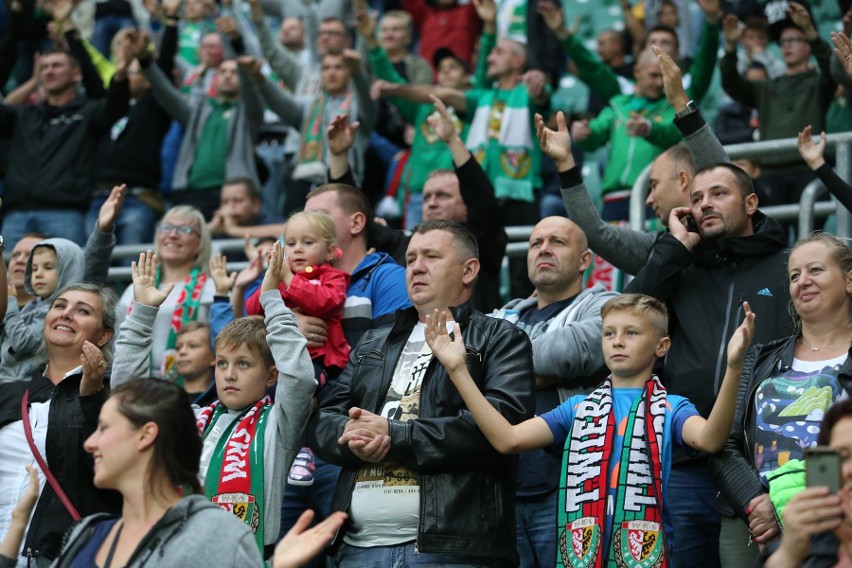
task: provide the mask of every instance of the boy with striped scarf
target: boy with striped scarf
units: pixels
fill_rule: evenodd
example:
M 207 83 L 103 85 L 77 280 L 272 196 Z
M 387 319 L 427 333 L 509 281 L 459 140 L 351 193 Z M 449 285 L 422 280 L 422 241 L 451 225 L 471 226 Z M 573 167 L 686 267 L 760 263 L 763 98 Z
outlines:
M 215 338 L 215 382 L 219 400 L 204 408 L 194 405 L 199 433 L 203 440 L 199 477 L 207 497 L 249 525 L 264 558 L 270 557 L 278 537 L 284 479 L 303 443 L 316 383 L 306 341 L 298 328 L 292 311 L 286 307 L 278 290 L 283 254 L 280 243 L 276 242 L 261 287 L 261 303 L 265 310 L 265 319 L 259 316 L 239 318 L 228 324 Z M 133 264 L 134 308 L 120 329 L 113 372 L 113 386 L 137 376 L 144 376 L 151 343 L 151 327 L 159 307 L 171 290 L 159 290 L 155 285 L 156 256 L 149 252 L 140 255 L 139 262 Z M 274 401 L 266 393 L 273 385 L 275 389 Z
M 721 450 L 728 436 L 736 405 L 736 395 L 745 355 L 753 334 L 755 317 L 747 303 L 743 304 L 744 320 L 727 345 L 727 370 L 712 412 L 706 421 L 686 398 L 668 394 L 653 372 L 654 362 L 669 350 L 666 306 L 652 297 L 636 294 L 622 294 L 602 306 L 602 350 L 611 376 L 591 394 L 571 397 L 554 410 L 512 426 L 485 400 L 465 367 L 465 350 L 458 328 L 451 337 L 446 331 L 446 314 L 436 312 L 427 323 L 426 340 L 459 391 L 478 426 L 495 449 L 507 455 L 564 442 L 563 463 L 559 489 L 558 528 L 559 539 L 556 566 L 583 568 L 623 567 L 666 568 L 673 538 L 665 516 L 667 479 L 673 442 L 710 453 Z

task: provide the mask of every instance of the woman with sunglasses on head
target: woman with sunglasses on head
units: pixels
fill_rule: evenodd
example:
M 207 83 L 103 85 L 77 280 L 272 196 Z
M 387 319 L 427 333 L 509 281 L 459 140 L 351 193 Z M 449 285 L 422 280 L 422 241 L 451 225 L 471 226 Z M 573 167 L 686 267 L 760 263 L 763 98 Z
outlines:
M 13 508 L 27 487 L 26 466 L 38 467 L 42 486 L 34 513 L 20 529 L 21 536 L 26 538 L 22 549 L 20 544 L 13 548 L 18 566 L 46 567 L 59 551 L 63 535 L 77 516 L 118 509 L 119 501 L 116 494 L 98 489 L 92 483 L 92 460 L 83 453 L 82 443 L 94 429 L 100 407 L 104 401 L 104 379 L 111 356 L 111 345 L 115 327 L 115 294 L 109 289 L 86 283 L 67 285 L 55 295 L 45 316 L 43 331 L 43 349 L 34 356 L 37 363 L 32 373 L 0 387 L 0 538 L 12 531 Z M 45 470 L 50 471 L 56 480 L 55 486 L 45 482 Z
M 214 300 L 215 286 L 208 273 L 211 245 L 210 233 L 203 216 L 197 209 L 186 205 L 174 207 L 166 212 L 158 228 L 155 244 L 155 251 L 160 261 L 157 273 L 157 285 L 161 290 L 171 289 L 168 297 L 160 309 L 153 326 L 153 342 L 149 366 L 149 375 L 183 383 L 177 358 L 178 333 L 184 324 L 193 321 L 208 322 L 210 307 Z M 133 297 L 133 288 L 130 284 L 121 296 L 117 310 L 118 324 L 122 323 L 129 312 Z M 213 387 L 212 383 L 203 385 L 185 385 L 192 399 L 203 397 L 206 390 Z

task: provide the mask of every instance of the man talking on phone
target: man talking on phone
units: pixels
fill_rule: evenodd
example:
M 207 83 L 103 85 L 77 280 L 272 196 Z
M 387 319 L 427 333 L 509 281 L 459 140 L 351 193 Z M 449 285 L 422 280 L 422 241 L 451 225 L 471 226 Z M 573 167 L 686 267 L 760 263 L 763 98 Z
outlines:
M 711 408 L 725 369 L 727 343 L 740 321 L 740 305 L 747 300 L 759 318 L 753 342 L 757 344 L 788 336 L 792 331 L 792 324 L 786 309 L 789 299 L 786 268 L 786 236 L 777 222 L 760 212 L 752 181 L 742 169 L 728 162 L 701 167 L 695 174 L 689 192 L 691 207 L 674 207 L 669 214 L 668 233 L 658 238 L 646 263 L 625 291 L 645 293 L 666 302 L 669 308 L 672 345 L 664 364 L 664 376 L 669 392 L 688 397 L 705 417 Z M 669 487 L 670 513 L 675 530 L 674 551 L 685 561 L 673 563 L 678 566 L 712 566 L 720 564 L 716 543 L 721 518 L 713 507 L 718 492 L 709 469 L 707 456 L 695 457 L 675 453 Z M 729 511 L 735 527 L 742 525 L 736 517 L 774 514 L 766 493 L 754 511 Z M 694 220 L 697 231 L 689 231 L 689 216 Z M 732 544 L 721 549 L 740 549 Z

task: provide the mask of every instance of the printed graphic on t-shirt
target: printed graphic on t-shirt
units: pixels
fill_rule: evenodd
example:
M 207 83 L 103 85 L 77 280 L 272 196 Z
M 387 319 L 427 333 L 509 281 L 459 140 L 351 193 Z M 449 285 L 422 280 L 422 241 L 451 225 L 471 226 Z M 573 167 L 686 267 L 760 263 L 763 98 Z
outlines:
M 811 372 L 802 372 L 791 369 L 779 375 L 770 377 L 758 386 L 754 395 L 755 407 L 754 464 L 760 475 L 765 475 L 793 459 L 802 459 L 806 448 L 816 446 L 820 423 L 826 411 L 840 396 L 841 388 L 838 379 L 839 364 Z

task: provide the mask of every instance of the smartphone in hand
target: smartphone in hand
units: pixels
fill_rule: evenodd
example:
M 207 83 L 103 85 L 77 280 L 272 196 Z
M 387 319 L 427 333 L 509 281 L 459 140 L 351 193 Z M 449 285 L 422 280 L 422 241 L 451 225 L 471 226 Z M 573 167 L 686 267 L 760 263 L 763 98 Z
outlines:
M 840 490 L 842 484 L 841 471 L 842 460 L 838 451 L 828 447 L 822 446 L 811 448 L 805 451 L 806 485 L 809 487 L 828 487 L 831 494 L 837 494 Z

